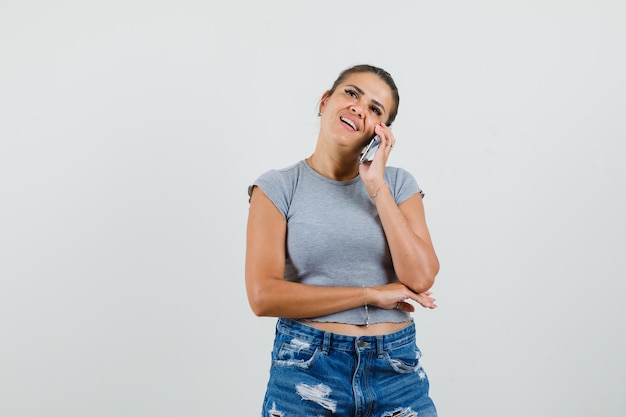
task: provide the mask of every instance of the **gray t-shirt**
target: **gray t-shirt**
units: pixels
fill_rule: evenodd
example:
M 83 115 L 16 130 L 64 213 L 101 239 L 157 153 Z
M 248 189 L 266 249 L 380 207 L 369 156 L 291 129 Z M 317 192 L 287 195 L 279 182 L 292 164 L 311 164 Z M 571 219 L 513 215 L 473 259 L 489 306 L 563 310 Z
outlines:
M 262 189 L 287 221 L 285 280 L 316 286 L 327 286 L 370 287 L 398 281 L 393 266 L 389 249 L 376 208 L 359 176 L 349 181 L 335 181 L 319 175 L 303 160 L 287 168 L 269 171 L 260 176 L 253 185 Z M 401 168 L 387 167 L 385 171 L 385 179 L 397 204 L 422 191 L 411 174 Z M 365 308 L 360 307 L 320 317 L 310 317 L 311 321 L 345 323 L 363 325 L 366 319 Z M 369 306 L 370 323 L 391 322 L 403 322 L 411 319 L 409 313 L 393 309 L 387 310 Z

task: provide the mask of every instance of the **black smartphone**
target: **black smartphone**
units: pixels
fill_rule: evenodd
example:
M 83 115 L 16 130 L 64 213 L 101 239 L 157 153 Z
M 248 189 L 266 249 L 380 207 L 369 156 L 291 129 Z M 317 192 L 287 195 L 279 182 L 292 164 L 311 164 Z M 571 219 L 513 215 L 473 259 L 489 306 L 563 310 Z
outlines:
M 358 163 L 362 163 L 366 161 L 372 161 L 377 149 L 379 148 L 380 142 L 378 135 L 375 135 L 371 140 L 363 149 L 361 156 Z

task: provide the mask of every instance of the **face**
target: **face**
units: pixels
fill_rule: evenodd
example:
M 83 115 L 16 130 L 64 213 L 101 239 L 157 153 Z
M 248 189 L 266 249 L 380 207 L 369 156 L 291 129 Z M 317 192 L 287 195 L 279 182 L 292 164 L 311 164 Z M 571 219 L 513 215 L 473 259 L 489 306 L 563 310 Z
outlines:
M 375 134 L 374 129 L 376 125 L 386 122 L 389 112 L 394 104 L 392 93 L 388 85 L 375 74 L 369 73 L 355 73 L 350 75 L 340 84 L 336 88 L 332 95 L 325 93 L 320 104 L 321 122 L 321 129 L 324 136 L 331 138 L 343 145 L 353 145 L 360 148 Z

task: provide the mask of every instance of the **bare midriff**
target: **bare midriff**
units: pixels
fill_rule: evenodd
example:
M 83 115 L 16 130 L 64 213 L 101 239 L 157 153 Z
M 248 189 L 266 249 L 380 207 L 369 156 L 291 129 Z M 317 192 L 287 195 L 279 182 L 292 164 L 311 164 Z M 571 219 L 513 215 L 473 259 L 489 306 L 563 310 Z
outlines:
M 387 322 L 370 324 L 369 326 L 363 325 L 359 325 L 331 322 L 318 322 L 301 320 L 302 323 L 321 330 L 338 334 L 353 336 L 374 336 L 392 333 L 405 327 L 411 323 L 410 321 L 395 323 Z

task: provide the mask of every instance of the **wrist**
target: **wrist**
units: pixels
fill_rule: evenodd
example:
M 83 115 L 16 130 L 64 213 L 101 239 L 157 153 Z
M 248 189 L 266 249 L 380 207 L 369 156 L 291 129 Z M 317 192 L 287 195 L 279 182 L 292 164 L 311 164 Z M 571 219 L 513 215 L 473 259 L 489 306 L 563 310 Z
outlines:
M 363 289 L 364 293 L 364 297 L 367 301 L 367 304 L 371 306 L 376 306 L 376 296 L 374 287 L 368 287 L 364 286 Z
M 369 193 L 370 198 L 372 199 L 376 199 L 376 198 L 383 189 L 389 185 L 385 182 L 382 182 L 379 186 L 375 188 L 373 192 Z

